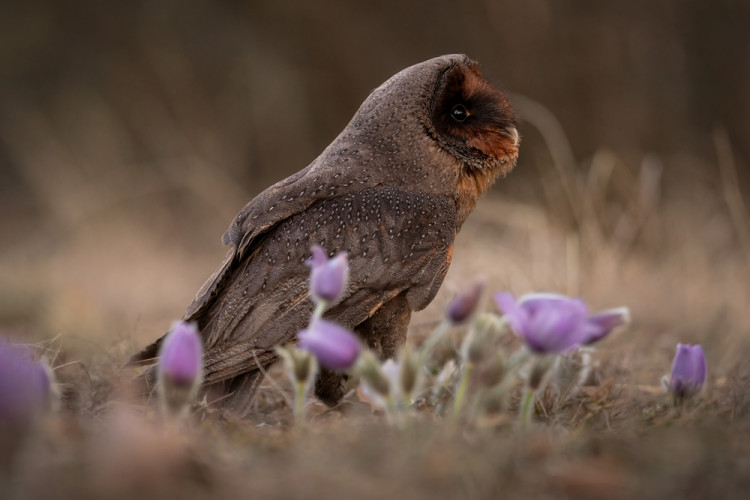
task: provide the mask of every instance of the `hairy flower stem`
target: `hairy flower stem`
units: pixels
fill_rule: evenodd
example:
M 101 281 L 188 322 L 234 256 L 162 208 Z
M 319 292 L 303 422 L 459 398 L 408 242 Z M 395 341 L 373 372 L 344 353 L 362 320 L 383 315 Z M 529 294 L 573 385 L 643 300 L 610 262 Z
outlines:
M 326 301 L 321 299 L 317 302 L 311 318 L 311 323 L 316 319 L 320 319 L 322 316 L 328 305 Z
M 294 381 L 295 389 L 294 413 L 295 427 L 297 430 L 301 430 L 305 428 L 305 410 L 306 388 L 307 384 L 303 381 Z
M 536 391 L 528 387 L 524 388 L 524 394 L 522 399 L 521 410 L 521 420 L 522 428 L 527 429 L 531 426 Z
M 422 345 L 421 352 L 422 350 L 422 364 L 426 361 L 432 351 L 450 329 L 451 325 L 450 321 L 444 320 L 439 324 Z
M 454 400 L 453 411 L 453 417 L 454 421 L 457 420 L 463 406 L 465 400 L 469 382 L 474 365 L 470 362 L 466 362 L 457 390 Z
M 390 393 L 384 397 L 385 407 L 386 416 L 389 424 L 394 426 L 402 430 L 403 424 L 403 420 L 401 417 L 400 410 L 394 399 Z

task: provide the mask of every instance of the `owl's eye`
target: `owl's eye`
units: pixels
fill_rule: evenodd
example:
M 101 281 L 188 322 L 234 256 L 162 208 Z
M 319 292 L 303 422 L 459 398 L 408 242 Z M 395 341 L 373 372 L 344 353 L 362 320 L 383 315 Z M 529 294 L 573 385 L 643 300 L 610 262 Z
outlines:
M 464 105 L 460 104 L 456 104 L 451 110 L 450 115 L 455 121 L 460 122 L 464 122 L 468 118 L 469 114 L 467 110 Z

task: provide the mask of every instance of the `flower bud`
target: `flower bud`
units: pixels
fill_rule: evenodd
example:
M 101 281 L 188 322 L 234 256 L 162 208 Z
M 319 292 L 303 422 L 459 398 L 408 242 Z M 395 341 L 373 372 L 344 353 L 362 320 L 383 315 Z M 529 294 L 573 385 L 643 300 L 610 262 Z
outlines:
M 23 346 L 0 342 L 0 425 L 14 425 L 20 423 L 25 423 L 48 407 L 51 394 L 51 375 L 47 367 L 42 363 L 34 360 L 30 351 Z
M 322 319 L 314 319 L 309 328 L 299 331 L 298 336 L 299 344 L 301 348 L 310 352 L 315 356 L 321 365 L 333 370 L 345 370 L 352 366 L 358 358 L 361 349 L 359 341 L 349 330 L 333 322 Z
M 34 420 L 50 407 L 51 395 L 51 374 L 46 364 L 34 360 L 30 351 L 24 346 L 15 345 L 0 341 L 0 467 L 10 462 Z
M 307 384 L 314 377 L 316 370 L 316 365 L 314 356 L 307 351 L 299 349 L 292 345 L 288 345 L 283 347 L 277 346 L 275 350 L 283 359 L 288 369 L 293 381 Z
M 476 280 L 468 289 L 454 298 L 449 304 L 447 310 L 447 318 L 454 324 L 461 324 L 467 321 L 474 313 L 478 306 L 485 287 L 485 280 Z
M 158 367 L 159 388 L 165 412 L 180 413 L 185 410 L 195 396 L 202 380 L 202 340 L 195 323 L 176 322 L 165 338 L 160 349 Z
M 706 380 L 706 362 L 704 353 L 702 347 L 699 345 L 678 344 L 676 354 L 673 363 L 671 377 L 669 385 L 669 390 L 676 398 L 681 399 L 690 397 L 699 392 Z
M 476 320 L 469 333 L 464 340 L 461 347 L 463 357 L 470 362 L 475 364 L 479 363 L 492 352 L 493 346 L 493 341 L 499 331 L 499 322 L 493 314 L 481 314 Z
M 399 355 L 399 380 L 401 391 L 405 398 L 410 398 L 418 388 L 420 380 L 420 357 L 415 353 L 408 346 L 404 346 Z
M 388 377 L 384 372 L 379 361 L 371 351 L 365 351 L 361 355 L 356 367 L 357 371 L 367 388 L 377 395 L 383 397 L 387 397 L 391 392 L 391 383 Z
M 323 301 L 332 304 L 340 300 L 348 283 L 349 273 L 349 267 L 346 252 L 342 252 L 330 259 L 327 258 L 325 250 L 319 245 L 312 246 L 312 257 L 307 263 L 311 267 L 310 284 L 311 295 L 316 302 Z

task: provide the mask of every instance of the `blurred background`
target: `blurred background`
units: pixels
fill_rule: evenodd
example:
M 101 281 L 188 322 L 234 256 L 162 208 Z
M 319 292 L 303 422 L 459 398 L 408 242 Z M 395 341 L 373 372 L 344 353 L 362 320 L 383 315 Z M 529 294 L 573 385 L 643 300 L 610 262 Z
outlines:
M 517 169 L 482 201 L 460 235 L 451 271 L 434 306 L 413 321 L 412 334 L 435 319 L 441 306 L 477 273 L 488 275 L 493 289 L 546 290 L 581 295 L 595 307 L 632 306 L 636 335 L 621 340 L 671 355 L 675 342 L 709 342 L 713 357 L 739 356 L 747 347 L 750 295 L 748 201 L 750 182 L 750 3 L 728 0 L 602 2 L 581 0 L 360 2 L 267 0 L 211 2 L 198 0 L 113 2 L 30 0 L 0 7 L 0 252 L 0 328 L 2 335 L 36 340 L 55 337 L 95 339 L 105 345 L 119 338 L 141 345 L 167 329 L 225 255 L 219 239 L 236 212 L 260 190 L 306 166 L 338 134 L 370 91 L 402 68 L 444 53 L 465 53 L 478 60 L 485 75 L 508 93 L 521 118 L 522 147 Z

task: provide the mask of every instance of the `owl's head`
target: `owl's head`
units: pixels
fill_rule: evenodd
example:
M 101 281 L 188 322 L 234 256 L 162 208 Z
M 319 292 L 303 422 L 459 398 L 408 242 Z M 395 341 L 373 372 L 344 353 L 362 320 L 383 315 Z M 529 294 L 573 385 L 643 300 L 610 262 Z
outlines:
M 519 135 L 517 131 L 515 115 L 505 95 L 484 78 L 476 62 L 463 55 L 437 58 L 443 62 L 443 68 L 436 76 L 433 93 L 429 105 L 429 116 L 424 122 L 427 132 L 443 149 L 463 162 L 470 169 L 482 170 L 499 168 L 504 174 L 512 169 L 518 155 Z
M 483 77 L 476 62 L 464 55 L 446 55 L 423 62 L 402 70 L 373 91 L 356 114 L 349 128 L 372 145 L 388 152 L 402 151 L 412 155 L 420 155 L 426 150 L 438 150 L 447 158 L 453 158 L 451 164 L 460 166 L 464 174 L 482 177 L 491 173 L 493 178 L 507 173 L 513 168 L 518 154 L 519 137 L 515 115 L 505 95 Z

